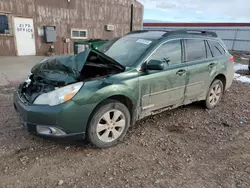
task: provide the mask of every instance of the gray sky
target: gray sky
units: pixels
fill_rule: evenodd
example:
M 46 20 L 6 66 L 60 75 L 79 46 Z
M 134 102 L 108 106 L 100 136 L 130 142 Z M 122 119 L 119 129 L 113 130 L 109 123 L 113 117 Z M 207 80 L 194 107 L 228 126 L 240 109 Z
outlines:
M 197 21 L 202 22 L 250 22 L 250 0 L 190 0 L 137 0 L 144 5 L 145 9 L 145 13 L 144 18 L 147 19 L 178 22 L 193 22 Z

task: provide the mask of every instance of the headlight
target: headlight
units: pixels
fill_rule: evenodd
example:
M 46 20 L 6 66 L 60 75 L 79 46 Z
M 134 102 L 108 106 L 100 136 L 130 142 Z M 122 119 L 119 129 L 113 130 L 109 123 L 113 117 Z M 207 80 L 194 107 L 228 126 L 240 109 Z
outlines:
M 42 94 L 35 99 L 34 104 L 41 105 L 45 105 L 54 106 L 68 101 L 73 98 L 76 94 L 81 88 L 83 84 L 83 82 L 80 82 L 78 83 L 66 86 L 62 88 L 60 88 L 50 92 Z

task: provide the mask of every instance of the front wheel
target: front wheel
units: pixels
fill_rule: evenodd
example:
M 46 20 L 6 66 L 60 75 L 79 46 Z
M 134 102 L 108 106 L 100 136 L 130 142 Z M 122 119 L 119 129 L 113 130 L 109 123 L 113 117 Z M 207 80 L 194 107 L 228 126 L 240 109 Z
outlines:
M 214 80 L 210 87 L 208 92 L 207 95 L 205 103 L 206 107 L 206 108 L 211 109 L 215 107 L 220 101 L 223 95 L 223 92 L 224 88 L 223 84 L 221 80 L 215 79 L 217 80 Z
M 130 114 L 126 106 L 123 104 L 115 100 L 107 100 L 96 108 L 95 111 L 94 111 L 88 126 L 87 133 L 88 141 L 93 145 L 96 147 L 101 148 L 106 148 L 114 146 L 118 144 L 124 137 L 127 131 L 130 124 Z

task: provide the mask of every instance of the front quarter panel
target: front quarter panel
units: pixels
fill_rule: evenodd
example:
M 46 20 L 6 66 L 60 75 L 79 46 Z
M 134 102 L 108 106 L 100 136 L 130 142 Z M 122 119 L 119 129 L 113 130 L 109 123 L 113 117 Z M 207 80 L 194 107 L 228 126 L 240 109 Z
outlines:
M 129 71 L 115 75 L 105 78 L 95 80 L 86 82 L 82 88 L 78 93 L 73 99 L 76 104 L 81 105 L 91 105 L 93 110 L 99 103 L 108 98 L 116 95 L 120 95 L 125 96 L 131 100 L 134 107 L 137 107 L 138 103 L 139 90 L 138 83 L 138 73 L 136 69 Z

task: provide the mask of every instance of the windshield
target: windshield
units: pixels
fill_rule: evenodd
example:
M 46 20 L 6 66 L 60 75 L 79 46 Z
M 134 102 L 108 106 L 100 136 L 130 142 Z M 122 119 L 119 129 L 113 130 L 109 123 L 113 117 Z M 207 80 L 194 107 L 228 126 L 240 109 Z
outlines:
M 151 45 L 153 41 L 152 40 L 126 37 L 122 37 L 124 38 L 116 38 L 110 41 L 99 48 L 98 50 L 103 53 L 115 60 L 122 65 L 126 67 L 128 67 L 135 63 L 142 55 Z

